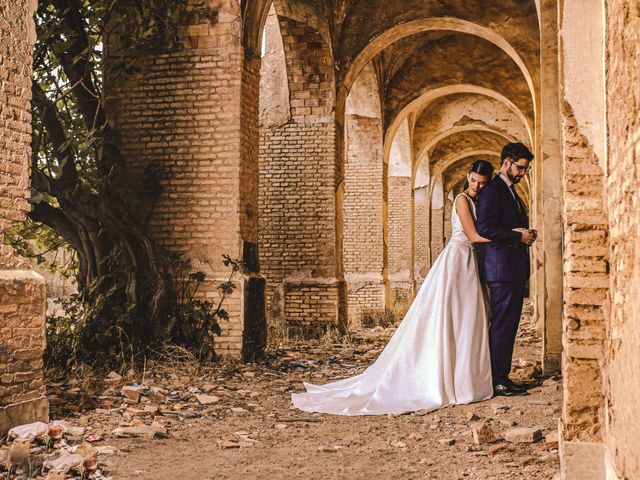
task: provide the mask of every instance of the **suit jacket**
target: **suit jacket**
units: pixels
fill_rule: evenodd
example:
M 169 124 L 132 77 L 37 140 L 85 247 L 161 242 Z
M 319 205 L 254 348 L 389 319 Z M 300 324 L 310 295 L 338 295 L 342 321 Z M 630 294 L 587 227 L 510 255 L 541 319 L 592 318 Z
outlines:
M 480 270 L 481 279 L 486 282 L 497 281 L 511 282 L 518 281 L 526 281 L 530 274 L 530 264 L 528 247 L 520 241 L 521 234 L 512 230 L 514 228 L 529 228 L 529 221 L 524 203 L 520 200 L 520 209 L 504 179 L 496 175 L 479 194 L 477 209 L 477 220 L 476 227 L 479 234 L 493 241 L 476 245 Z

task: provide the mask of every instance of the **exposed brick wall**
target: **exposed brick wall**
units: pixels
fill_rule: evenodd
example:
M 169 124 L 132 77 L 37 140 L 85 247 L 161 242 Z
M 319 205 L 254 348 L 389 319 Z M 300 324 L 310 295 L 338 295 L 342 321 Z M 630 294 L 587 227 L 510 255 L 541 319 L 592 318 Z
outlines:
M 606 0 L 606 72 L 607 84 L 608 170 L 607 187 L 611 253 L 611 304 L 609 338 L 606 348 L 607 360 L 606 378 L 608 411 L 606 430 L 607 447 L 620 478 L 640 478 L 640 436 L 638 432 L 637 410 L 631 406 L 637 404 L 640 390 L 640 358 L 638 354 L 640 347 L 640 246 L 638 240 L 640 229 L 640 204 L 638 190 L 640 179 L 640 102 L 638 63 L 640 56 L 640 6 L 636 0 Z
M 32 46 L 35 39 L 33 23 L 31 19 L 31 2 L 23 1 L 0 0 L 0 150 L 2 157 L 0 164 L 0 269 L 16 267 L 20 262 L 15 256 L 12 250 L 2 242 L 3 232 L 15 222 L 24 219 L 24 213 L 30 209 L 27 200 L 29 193 L 29 176 L 31 133 L 31 80 Z
M 349 115 L 346 122 L 347 128 L 347 152 L 345 166 L 344 232 L 343 243 L 343 262 L 345 273 L 381 272 L 382 268 L 383 243 L 382 232 L 382 132 L 380 119 Z
M 564 163 L 563 168 L 564 212 L 564 315 L 563 350 L 564 402 L 563 419 L 565 440 L 578 439 L 585 441 L 601 441 L 604 402 L 601 371 L 606 325 L 609 283 L 608 232 L 608 220 L 604 195 L 604 174 L 590 145 L 581 133 L 569 105 L 565 104 L 563 114 Z
M 388 182 L 389 189 L 388 198 L 388 223 L 389 232 L 388 261 L 389 277 L 394 298 L 398 301 L 403 301 L 410 297 L 412 290 L 411 268 L 412 256 L 412 200 L 411 177 L 389 177 Z
M 45 287 L 41 277 L 34 272 L 24 271 L 0 271 L 0 352 L 0 407 L 36 399 L 44 396 L 43 367 L 42 355 L 45 345 L 45 334 L 43 324 L 43 316 L 45 301 Z
M 442 208 L 431 210 L 431 262 L 433 263 L 444 247 L 444 209 Z
M 451 219 L 453 202 L 449 198 L 445 199 L 444 220 L 444 243 L 446 244 L 451 237 L 452 229 Z
M 220 15 L 219 23 L 192 25 L 184 28 L 184 49 L 150 56 L 141 63 L 142 72 L 129 78 L 126 83 L 108 82 L 116 126 L 123 134 L 123 151 L 134 172 L 141 170 L 152 161 L 161 164 L 168 173 L 160 199 L 155 207 L 150 226 L 154 238 L 170 250 L 185 253 L 192 261 L 193 269 L 203 270 L 209 277 L 202 290 L 206 297 L 218 298 L 217 282 L 228 277 L 229 271 L 221 263 L 223 253 L 246 260 L 256 270 L 257 212 L 257 119 L 259 60 L 246 61 L 238 40 L 240 36 L 240 17 L 236 10 Z M 225 307 L 230 313 L 231 321 L 222 323 L 223 336 L 216 340 L 216 350 L 223 354 L 237 355 L 242 347 L 243 324 L 248 321 L 244 300 L 249 284 L 240 281 L 240 288 L 227 299 Z
M 260 177 L 259 198 L 259 229 L 262 272 L 267 279 L 267 298 L 270 323 L 285 319 L 288 323 L 304 321 L 337 323 L 338 311 L 328 312 L 326 305 L 336 305 L 336 186 L 335 123 L 333 109 L 335 101 L 332 57 L 328 46 L 317 31 L 308 25 L 280 16 L 280 25 L 285 53 L 290 95 L 291 121 L 283 126 L 266 126 L 260 128 L 259 173 Z M 299 315 L 297 293 L 309 279 L 323 279 L 314 288 L 323 290 L 305 301 L 310 317 L 305 320 L 303 315 Z M 301 282 L 300 289 L 291 288 L 293 282 Z
M 383 265 L 383 199 L 382 180 L 383 176 L 382 147 L 382 128 L 380 119 L 349 114 L 346 119 L 346 139 L 347 149 L 345 161 L 345 181 L 343 233 L 343 264 L 349 290 L 348 302 L 349 326 L 360 325 L 362 308 L 379 309 L 384 308 L 384 286 L 382 281 Z
M 31 155 L 31 101 L 32 51 L 35 33 L 32 17 L 36 2 L 0 0 L 0 150 L 2 156 L 0 162 L 0 437 L 6 434 L 8 429 L 18 424 L 48 419 L 48 404 L 45 396 L 42 357 L 45 345 L 44 313 L 45 309 L 45 287 L 43 278 L 31 270 L 16 270 L 28 265 L 9 248 L 1 243 L 4 231 L 18 221 L 24 220 L 29 207 L 27 201 L 29 193 L 29 170 Z
M 420 202 L 416 201 L 414 204 L 414 275 L 417 282 L 416 289 L 421 285 L 422 281 L 426 276 L 431 265 L 430 248 L 430 207 L 426 200 Z

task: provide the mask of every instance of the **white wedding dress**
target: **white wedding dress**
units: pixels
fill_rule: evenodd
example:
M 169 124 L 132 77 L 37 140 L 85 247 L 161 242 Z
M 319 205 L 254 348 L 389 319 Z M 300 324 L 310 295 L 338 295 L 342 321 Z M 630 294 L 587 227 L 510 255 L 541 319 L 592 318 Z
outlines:
M 463 404 L 492 398 L 493 392 L 488 337 L 488 313 L 479 276 L 476 257 L 472 245 L 464 232 L 455 208 L 452 209 L 452 237 L 432 266 L 406 315 L 376 361 L 361 374 L 323 385 L 304 384 L 308 392 L 292 395 L 292 404 L 302 411 L 347 415 L 397 414 L 419 410 L 434 410 L 450 404 Z M 475 218 L 475 205 L 466 195 L 469 202 Z

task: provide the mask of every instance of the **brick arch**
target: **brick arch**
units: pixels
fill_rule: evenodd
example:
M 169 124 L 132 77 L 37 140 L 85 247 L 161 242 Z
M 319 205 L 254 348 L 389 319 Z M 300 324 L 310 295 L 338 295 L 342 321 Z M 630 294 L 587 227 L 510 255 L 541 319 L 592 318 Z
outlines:
M 385 159 L 388 158 L 391 142 L 402 122 L 412 114 L 420 111 L 430 103 L 444 97 L 461 93 L 468 93 L 486 96 L 502 103 L 515 113 L 525 127 L 529 136 L 529 142 L 533 142 L 533 138 L 534 126 L 532 122 L 528 121 L 520 109 L 506 97 L 497 91 L 476 85 L 470 84 L 454 84 L 431 90 L 416 98 L 402 109 L 393 120 L 386 131 L 384 145 L 385 149 L 384 153 Z
M 325 121 L 332 115 L 335 101 L 335 78 L 333 64 L 333 58 L 330 46 L 316 28 L 298 20 L 283 16 L 279 16 L 280 27 L 283 40 L 290 94 L 291 116 L 294 121 L 316 122 Z
M 465 33 L 486 40 L 505 52 L 514 62 L 521 71 L 526 82 L 535 106 L 537 96 L 534 82 L 534 78 L 517 51 L 506 39 L 493 30 L 466 20 L 450 17 L 441 18 L 425 18 L 399 24 L 383 32 L 374 38 L 370 42 L 349 65 L 348 69 L 341 78 L 337 98 L 336 106 L 339 116 L 344 108 L 344 103 L 351 87 L 361 69 L 386 48 L 401 39 L 409 36 L 428 31 L 449 31 Z
M 445 136 L 428 151 L 428 157 L 431 163 L 432 172 L 443 171 L 448 167 L 447 160 L 457 155 L 459 152 L 471 149 L 477 149 L 490 150 L 500 152 L 507 140 L 503 135 L 479 131 L 470 130 Z
M 455 153 L 441 163 L 433 170 L 432 178 L 437 178 L 442 175 L 446 168 L 455 163 L 466 158 L 473 157 L 480 158 L 500 156 L 500 152 L 495 150 L 487 149 L 476 149 L 472 148 L 467 150 Z M 430 189 L 429 198 L 432 198 L 434 189 L 433 182 L 431 182 Z
M 342 250 L 343 246 L 342 224 L 343 180 L 342 156 L 337 154 L 343 133 L 336 130 L 334 110 L 335 96 L 335 77 L 331 49 L 320 30 L 299 19 L 305 16 L 291 10 L 288 5 L 276 4 L 286 63 L 286 78 L 290 95 L 290 119 L 284 124 L 260 127 L 259 240 L 262 272 L 267 279 L 267 310 L 270 324 L 283 323 L 292 328 L 307 333 L 333 325 L 344 325 L 346 318 L 346 293 L 344 289 Z
M 506 137 L 515 138 L 531 147 L 530 137 L 526 126 L 512 109 L 503 102 L 485 95 L 470 93 L 449 94 L 433 100 L 422 107 L 415 110 L 414 143 L 414 154 L 418 160 L 424 152 L 425 144 L 429 143 L 431 139 L 451 129 L 465 126 L 470 128 L 474 126 L 487 127 L 504 133 Z
M 243 39 L 243 43 L 247 53 L 253 57 L 260 57 L 263 31 L 269 10 L 272 4 L 272 0 L 254 0 L 242 2 L 242 17 L 243 27 L 242 31 Z
M 414 176 L 420 167 L 422 162 L 429 157 L 428 153 L 440 142 L 451 136 L 459 133 L 472 132 L 483 132 L 490 133 L 503 138 L 507 142 L 514 142 L 518 140 L 507 132 L 489 127 L 480 125 L 467 125 L 465 126 L 455 127 L 440 133 L 426 143 L 416 157 L 416 160 L 413 168 Z
M 465 33 L 453 32 L 446 32 L 446 35 L 421 35 L 421 46 L 400 65 L 397 65 L 391 76 L 386 80 L 385 99 L 385 127 L 389 125 L 395 117 L 404 107 L 423 94 L 440 87 L 455 84 L 469 83 L 497 91 L 517 105 L 531 122 L 535 119 L 535 99 L 526 83 L 526 79 L 518 70 L 512 58 L 503 51 L 490 42 Z M 450 58 L 456 58 L 455 62 L 451 62 Z

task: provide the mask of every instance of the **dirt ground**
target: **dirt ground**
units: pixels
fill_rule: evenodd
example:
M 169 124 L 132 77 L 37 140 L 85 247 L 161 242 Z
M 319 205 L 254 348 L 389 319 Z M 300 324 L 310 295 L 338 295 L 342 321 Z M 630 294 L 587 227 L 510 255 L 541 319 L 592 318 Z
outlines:
M 303 380 L 321 383 L 359 372 L 374 360 L 393 330 L 364 330 L 353 336 L 349 343 L 305 342 L 290 348 L 281 348 L 269 363 L 222 368 L 209 378 L 202 378 L 199 384 L 221 399 L 203 415 L 198 411 L 170 417 L 171 439 L 114 439 L 108 443 L 122 450 L 119 454 L 107 458 L 103 466 L 114 478 L 159 479 L 291 479 L 295 478 L 358 479 L 398 478 L 407 479 L 550 479 L 558 472 L 557 438 L 555 434 L 560 413 L 561 383 L 559 378 L 540 378 L 536 364 L 541 348 L 529 316 L 524 316 L 515 357 L 513 378 L 529 380 L 532 387 L 529 397 L 497 398 L 481 403 L 450 407 L 427 414 L 420 412 L 393 417 L 344 417 L 306 413 L 290 408 L 290 393 L 301 390 Z M 539 427 L 544 437 L 535 443 L 509 443 L 498 438 L 507 430 L 516 427 Z M 489 425 L 498 439 L 491 443 L 474 445 L 471 425 L 483 421 Z M 99 416 L 92 413 L 92 422 L 99 422 Z
M 112 375 L 97 394 L 87 394 L 91 386 L 68 383 L 49 385 L 52 419 L 63 419 L 86 430 L 79 437 L 65 436 L 67 450 L 88 440 L 98 451 L 99 472 L 88 478 L 139 479 L 297 479 L 301 478 L 342 479 L 550 479 L 558 472 L 557 427 L 562 394 L 560 377 L 541 378 L 539 368 L 540 342 L 536 337 L 529 306 L 523 318 L 516 349 L 512 379 L 531 384 L 530 395 L 524 397 L 496 398 L 481 403 L 449 407 L 431 413 L 419 412 L 397 416 L 349 417 L 305 413 L 290 407 L 290 393 L 302 391 L 302 380 L 320 384 L 360 372 L 374 360 L 395 329 L 363 329 L 346 338 L 327 335 L 321 340 L 303 342 L 283 339 L 271 345 L 268 360 L 253 364 L 226 363 L 204 368 L 194 363 L 171 360 L 148 365 L 143 374 Z M 514 443 L 507 431 L 521 427 L 540 429 L 532 443 Z M 484 423 L 490 438 L 475 444 L 471 429 Z M 122 396 L 122 386 L 140 384 L 133 399 Z M 42 453 L 43 447 L 32 446 L 32 460 Z M 71 472 L 64 478 L 79 478 L 80 471 Z M 0 479 L 21 477 L 10 477 L 0 469 Z

